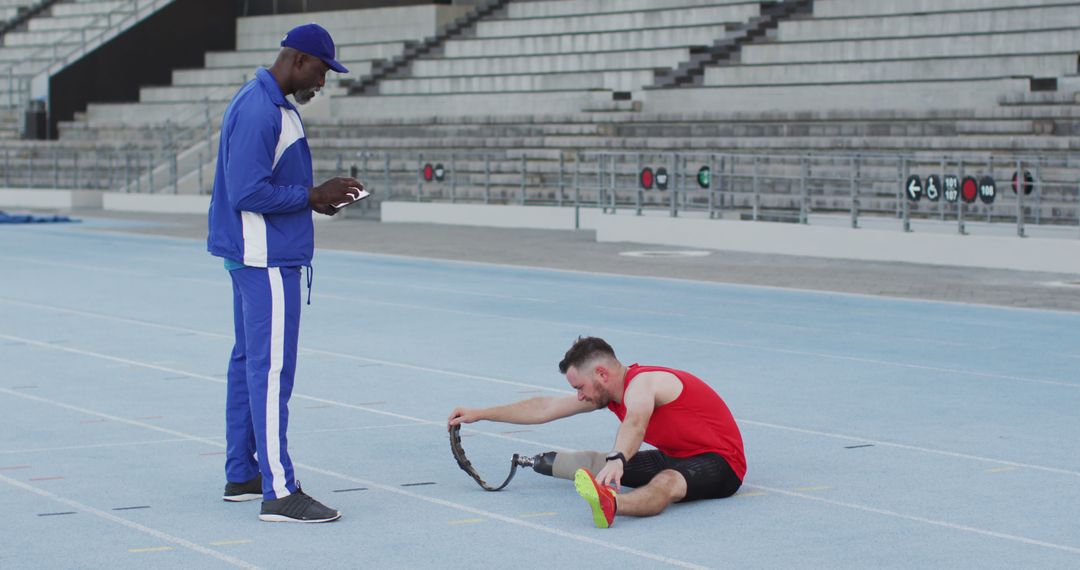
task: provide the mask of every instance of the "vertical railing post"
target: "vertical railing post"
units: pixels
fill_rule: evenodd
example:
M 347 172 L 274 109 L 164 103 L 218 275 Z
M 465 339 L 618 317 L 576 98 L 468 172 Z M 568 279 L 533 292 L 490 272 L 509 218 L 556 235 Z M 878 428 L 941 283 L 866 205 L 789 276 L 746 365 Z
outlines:
M 967 235 L 964 219 L 964 213 L 963 184 L 965 176 L 965 162 L 961 159 L 959 163 L 959 176 L 961 188 L 960 195 L 957 200 L 957 211 L 958 233 L 961 235 Z
M 1017 205 L 1017 233 L 1018 237 L 1025 237 L 1024 214 L 1025 179 L 1023 171 L 1023 163 L 1019 158 L 1016 163 L 1016 178 L 1015 185 Z
M 809 170 L 810 166 L 808 157 L 802 157 L 800 168 L 800 200 L 799 223 L 804 225 L 808 223 L 808 204 L 809 200 L 808 193 L 809 192 L 808 185 Z
M 606 208 L 604 208 L 603 199 L 603 167 L 606 155 L 602 153 L 597 154 L 596 177 L 596 207 L 606 214 Z
M 420 202 L 423 190 L 423 186 L 425 181 L 425 172 L 424 153 L 419 153 L 417 160 L 417 189 L 415 201 Z
M 391 158 L 388 152 L 384 154 L 384 187 L 389 194 L 392 194 L 392 190 L 391 165 Z
M 901 191 L 900 198 L 902 205 L 902 226 L 904 232 L 911 232 L 909 209 L 909 198 L 907 192 L 904 188 L 907 180 L 910 175 L 910 166 L 906 157 L 902 161 Z
M 451 176 L 450 203 L 455 203 L 456 201 L 457 171 L 456 173 L 456 153 L 452 153 L 450 162 Z
M 609 188 L 608 197 L 608 201 L 611 213 L 616 213 L 618 191 L 617 186 L 618 166 L 619 162 L 617 161 L 615 156 L 613 156 L 610 165 L 610 171 L 608 179 Z
M 759 217 L 761 201 L 759 183 L 759 157 L 755 155 L 752 161 L 752 176 L 751 180 L 752 188 L 752 221 L 758 221 Z
M 580 169 L 582 158 L 582 154 L 578 151 L 575 155 L 575 166 L 573 182 L 574 186 L 574 204 L 576 208 L 580 206 L 581 191 L 580 182 Z
M 850 213 L 850 220 L 851 228 L 856 229 L 860 226 L 858 225 L 859 203 L 858 174 L 860 163 L 860 156 L 857 154 L 851 158 L 851 162 L 849 174 Z
M 525 205 L 525 199 L 527 168 L 526 156 L 522 153 L 521 160 L 521 167 L 520 165 L 521 176 L 519 192 L 519 205 Z
M 942 195 L 938 200 L 938 206 L 940 218 L 943 223 L 945 219 L 945 201 Z M 939 176 L 943 181 L 946 175 L 945 171 L 946 167 L 946 158 L 944 155 L 939 162 Z
M 559 154 L 558 190 L 556 202 L 557 207 L 562 207 L 564 202 L 565 186 L 565 153 L 560 149 Z
M 491 167 L 490 163 L 491 159 L 490 154 L 484 154 L 484 172 L 485 176 L 484 181 L 484 203 L 489 204 L 491 200 L 491 186 L 490 181 L 491 171 Z
M 644 190 L 641 186 L 640 180 L 638 177 L 644 166 L 643 161 L 643 155 L 638 152 L 637 157 L 636 170 L 634 174 L 636 193 L 636 215 L 640 216 L 643 212 Z
M 1034 222 L 1038 226 L 1041 222 L 1042 192 L 1042 184 L 1041 167 L 1043 162 L 1043 158 L 1038 158 L 1035 166 L 1034 181 L 1035 186 L 1034 191 L 1035 195 Z

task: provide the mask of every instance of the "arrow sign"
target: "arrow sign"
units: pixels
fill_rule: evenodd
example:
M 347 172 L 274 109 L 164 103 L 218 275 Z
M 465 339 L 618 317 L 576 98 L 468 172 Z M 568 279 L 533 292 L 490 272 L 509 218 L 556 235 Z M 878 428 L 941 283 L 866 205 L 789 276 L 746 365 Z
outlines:
M 921 199 L 923 191 L 922 181 L 918 175 L 911 175 L 908 179 L 905 188 L 908 199 L 912 201 L 917 201 Z

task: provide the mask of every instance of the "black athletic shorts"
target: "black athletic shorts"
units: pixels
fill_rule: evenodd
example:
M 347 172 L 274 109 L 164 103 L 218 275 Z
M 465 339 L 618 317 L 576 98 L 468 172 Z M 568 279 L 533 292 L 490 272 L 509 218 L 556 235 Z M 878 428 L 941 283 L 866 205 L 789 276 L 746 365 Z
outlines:
M 646 484 L 661 471 L 671 469 L 683 475 L 687 484 L 687 494 L 678 502 L 729 497 L 737 491 L 742 483 L 725 459 L 718 454 L 711 452 L 685 458 L 677 458 L 665 455 L 657 449 L 639 451 L 628 461 L 620 484 L 631 487 L 639 487 Z

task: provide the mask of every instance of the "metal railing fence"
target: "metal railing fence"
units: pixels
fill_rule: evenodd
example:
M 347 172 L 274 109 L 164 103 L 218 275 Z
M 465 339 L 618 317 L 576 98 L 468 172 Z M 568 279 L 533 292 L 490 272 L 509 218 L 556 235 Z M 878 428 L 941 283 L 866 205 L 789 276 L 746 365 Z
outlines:
M 989 224 L 1025 237 L 1032 228 L 1080 227 L 1080 157 L 1067 155 L 1036 157 L 1019 156 L 859 154 L 761 154 L 713 152 L 603 152 L 545 149 L 534 151 L 403 151 L 315 152 L 315 182 L 350 172 L 377 192 L 365 209 L 385 200 L 564 206 L 646 215 L 693 216 L 809 224 L 822 223 L 880 227 L 883 223 L 903 231 L 918 231 L 919 223 L 954 224 L 956 233 L 967 233 L 970 224 Z M 151 142 L 149 147 L 65 150 L 55 145 L 25 145 L 0 150 L 0 179 L 5 187 L 96 189 L 149 193 L 210 194 L 213 181 L 214 125 L 207 120 Z M 917 178 L 916 193 L 909 183 Z
M 591 152 L 557 151 L 533 158 L 524 153 L 449 151 L 362 151 L 350 156 L 338 155 L 337 163 L 351 163 L 360 178 L 381 188 L 378 199 L 567 206 L 597 208 L 608 213 L 627 209 L 638 215 L 663 211 L 672 216 L 693 215 L 808 224 L 823 217 L 846 219 L 845 224 L 857 229 L 865 221 L 895 220 L 895 228 L 911 232 L 913 221 L 955 222 L 957 233 L 966 233 L 968 223 L 1013 224 L 1017 235 L 1026 236 L 1028 226 L 1080 226 L 1080 156 L 936 156 L 863 153 L 855 154 L 778 154 L 678 152 Z M 904 191 L 910 177 L 918 176 L 924 189 L 915 199 Z M 994 180 L 994 196 L 984 196 L 978 186 L 986 178 Z M 963 186 L 970 179 L 976 182 L 975 194 L 967 194 Z M 332 177 L 335 170 L 327 165 L 318 174 Z M 1019 192 L 1013 190 L 1013 173 L 1019 173 Z M 931 193 L 924 187 L 931 177 L 935 180 Z M 956 184 L 947 193 L 941 180 Z

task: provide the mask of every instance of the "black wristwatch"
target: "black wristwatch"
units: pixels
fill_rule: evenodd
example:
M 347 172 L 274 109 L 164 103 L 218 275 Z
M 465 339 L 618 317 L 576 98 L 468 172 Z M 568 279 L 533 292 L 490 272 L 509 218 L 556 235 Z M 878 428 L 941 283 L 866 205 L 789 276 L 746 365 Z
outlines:
M 627 461 L 624 454 L 621 452 L 616 451 L 616 452 L 609 453 L 606 457 L 606 461 L 620 460 L 623 464 L 623 468 L 625 469 Z

